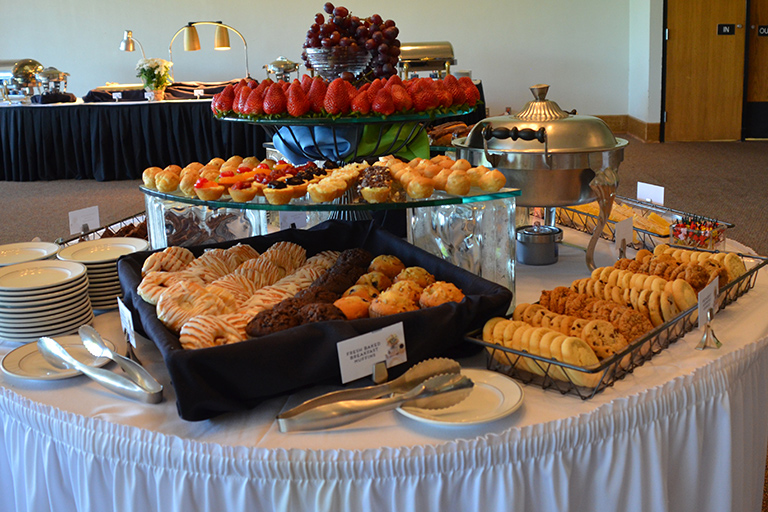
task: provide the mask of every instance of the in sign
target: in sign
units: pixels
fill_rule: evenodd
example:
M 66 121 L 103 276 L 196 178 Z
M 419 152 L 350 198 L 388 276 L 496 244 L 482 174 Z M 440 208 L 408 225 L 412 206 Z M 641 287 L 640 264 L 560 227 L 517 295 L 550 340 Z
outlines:
M 768 25 L 759 25 L 757 35 L 759 36 L 763 36 L 768 37 Z
M 718 24 L 717 27 L 717 35 L 734 35 L 736 27 L 735 24 Z

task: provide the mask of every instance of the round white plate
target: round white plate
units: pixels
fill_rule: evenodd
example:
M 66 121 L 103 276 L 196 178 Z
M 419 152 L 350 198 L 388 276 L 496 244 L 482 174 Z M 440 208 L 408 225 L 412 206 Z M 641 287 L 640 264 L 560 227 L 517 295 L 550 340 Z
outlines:
M 75 309 L 79 309 L 88 305 L 90 300 L 87 296 L 83 295 L 80 300 L 69 303 L 63 306 L 56 304 L 46 310 L 21 313 L 8 313 L 4 312 L 0 313 L 0 322 L 5 323 L 24 322 L 41 318 L 50 318 L 56 315 L 67 313 Z
M 56 254 L 60 247 L 57 244 L 45 242 L 23 242 L 1 245 L 0 248 L 0 267 L 15 264 L 46 259 Z
M 27 334 L 12 335 L 4 334 L 0 334 L 0 339 L 6 340 L 19 343 L 24 343 L 35 342 L 41 336 L 47 336 L 52 337 L 77 333 L 80 326 L 88 324 L 92 324 L 94 318 L 92 314 L 89 319 L 80 323 L 76 323 L 69 325 L 63 326 L 48 330 L 42 331 L 33 335 Z
M 402 414 L 417 421 L 437 425 L 474 425 L 497 420 L 514 412 L 522 405 L 524 396 L 523 390 L 517 382 L 501 373 L 480 369 L 462 369 L 462 374 L 473 380 L 474 386 L 469 397 L 454 406 L 442 409 L 426 409 L 410 407 L 401 407 L 396 410 Z
M 85 263 L 89 271 L 98 272 L 117 271 L 117 261 L 112 261 L 104 263 Z
M 58 302 L 85 292 L 89 288 L 89 284 L 86 280 L 82 280 L 70 287 L 65 287 L 60 290 L 54 292 L 37 294 L 26 296 L 22 295 L 8 296 L 0 296 L 0 306 L 9 308 L 18 307 L 38 306 Z
M 119 278 L 115 277 L 114 278 L 102 279 L 89 279 L 90 289 L 111 287 L 120 286 Z
M 55 331 L 67 328 L 74 324 L 82 325 L 92 318 L 93 313 L 91 307 L 75 312 L 69 316 L 59 320 L 52 320 L 42 319 L 38 325 L 26 326 L 0 327 L 0 336 L 4 335 L 15 336 L 38 336 L 45 335 L 46 332 Z
M 88 269 L 87 272 L 89 279 L 95 278 L 99 278 L 116 277 L 119 275 L 117 270 L 113 268 L 113 269 L 94 271 Z
M 81 277 L 86 271 L 85 265 L 75 262 L 51 260 L 42 260 L 18 264 L 0 268 L 0 290 L 38 290 L 71 282 Z
M 101 263 L 116 261 L 120 256 L 147 249 L 149 246 L 148 241 L 136 238 L 118 237 L 81 242 L 71 245 L 60 250 L 57 257 L 62 260 L 74 261 L 82 263 Z
M 22 379 L 45 380 L 58 380 L 73 377 L 81 374 L 79 370 L 67 369 L 63 370 L 54 367 L 45 360 L 37 349 L 37 342 L 21 346 L 6 354 L 0 363 L 0 366 L 5 373 Z M 90 366 L 97 367 L 103 366 L 110 360 L 106 358 L 96 358 L 89 353 L 82 344 L 80 337 L 76 335 L 64 336 L 55 338 L 75 359 Z M 104 343 L 110 348 L 114 350 L 114 344 L 105 338 Z
M 0 317 L 12 318 L 20 314 L 35 314 L 49 311 L 53 309 L 64 309 L 70 307 L 83 301 L 88 301 L 88 294 L 84 292 L 73 296 L 67 297 L 59 302 L 35 306 L 23 307 L 4 307 L 0 308 Z
M 67 283 L 54 286 L 31 290 L 8 290 L 0 291 L 0 303 L 7 299 L 11 300 L 19 298 L 25 298 L 29 300 L 34 300 L 44 295 L 59 293 L 64 293 L 87 283 L 87 278 L 85 274 Z
M 12 326 L 20 326 L 28 324 L 38 324 L 44 321 L 53 321 L 57 319 L 65 318 L 68 316 L 73 316 L 82 310 L 86 310 L 89 305 L 90 300 L 84 300 L 80 302 L 65 308 L 57 308 L 31 315 L 17 315 L 0 317 L 0 328 Z
M 103 284 L 89 285 L 89 294 L 93 295 L 98 294 L 104 294 L 116 292 L 120 292 L 122 290 L 121 286 L 119 282 L 115 283 Z

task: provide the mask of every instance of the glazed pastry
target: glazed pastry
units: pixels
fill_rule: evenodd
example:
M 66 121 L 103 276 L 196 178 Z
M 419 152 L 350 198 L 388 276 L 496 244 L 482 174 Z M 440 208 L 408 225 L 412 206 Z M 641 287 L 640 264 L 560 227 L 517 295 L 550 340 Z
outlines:
M 217 295 L 208 291 L 201 285 L 193 282 L 184 280 L 175 283 L 161 295 L 156 307 L 158 319 L 170 329 L 178 333 L 183 325 L 192 317 L 203 314 L 220 314 L 232 312 Z
M 220 317 L 213 315 L 199 315 L 191 318 L 181 327 L 179 341 L 184 349 L 196 349 L 216 346 L 239 342 L 244 339 L 238 330 L 225 320 Z
M 162 251 L 151 254 L 144 262 L 142 268 L 142 275 L 146 275 L 149 271 L 161 271 L 172 272 L 181 270 L 187 267 L 195 258 L 192 252 L 188 249 L 178 246 L 170 246 Z

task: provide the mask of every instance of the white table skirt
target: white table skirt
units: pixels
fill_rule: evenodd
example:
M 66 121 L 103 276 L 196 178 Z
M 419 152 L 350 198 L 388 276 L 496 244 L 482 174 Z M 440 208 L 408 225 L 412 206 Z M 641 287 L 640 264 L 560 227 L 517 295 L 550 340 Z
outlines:
M 347 427 L 316 433 L 280 434 L 273 419 L 277 413 L 330 388 L 316 388 L 266 402 L 252 411 L 201 422 L 182 422 L 175 412 L 174 397 L 156 350 L 148 344 L 140 345 L 140 355 L 154 375 L 166 380 L 166 400 L 158 406 L 143 405 L 122 399 L 82 377 L 56 382 L 31 382 L 0 375 L 0 511 L 83 510 L 350 510 L 442 511 L 455 509 L 578 511 L 586 510 L 719 511 L 760 510 L 768 433 L 768 314 L 768 272 L 762 271 L 755 289 L 715 317 L 715 329 L 724 346 L 719 350 L 693 351 L 701 335 L 694 331 L 613 386 L 588 401 L 525 385 L 525 406 L 507 418 L 476 427 L 435 427 L 417 423 L 392 411 Z M 586 274 L 582 253 L 563 246 L 558 266 L 537 268 L 518 266 L 518 301 L 532 301 L 540 289 Z M 97 316 L 96 328 L 115 341 L 120 333 L 116 313 Z M 0 344 L 0 356 L 14 347 Z M 463 364 L 480 364 L 476 357 Z

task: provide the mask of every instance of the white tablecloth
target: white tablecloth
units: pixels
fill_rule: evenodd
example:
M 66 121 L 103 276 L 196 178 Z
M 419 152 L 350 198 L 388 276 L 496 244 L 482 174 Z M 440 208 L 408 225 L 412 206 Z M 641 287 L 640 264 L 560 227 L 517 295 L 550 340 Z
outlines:
M 615 385 L 587 401 L 526 385 L 523 408 L 505 418 L 480 426 L 440 427 L 422 424 L 391 411 L 346 427 L 315 433 L 280 434 L 273 419 L 280 412 L 331 388 L 319 387 L 267 402 L 254 410 L 201 422 L 183 422 L 176 414 L 173 392 L 156 349 L 144 339 L 138 349 L 143 362 L 167 387 L 163 404 L 144 405 L 120 398 L 82 376 L 57 382 L 24 381 L 0 374 L 0 511 L 142 510 L 393 510 L 402 511 L 489 510 L 756 511 L 760 510 L 768 433 L 768 272 L 762 271 L 755 288 L 716 316 L 714 326 L 723 348 L 694 351 L 701 332 L 692 332 Z M 583 252 L 562 246 L 558 265 L 537 268 L 518 265 L 518 301 L 535 301 L 539 291 L 587 274 Z M 105 336 L 119 343 L 119 320 L 115 312 L 98 316 L 95 325 Z M 485 360 L 477 356 L 461 363 L 479 367 Z M 0 356 L 16 345 L 0 343 Z M 598 264 L 608 264 L 607 253 L 598 254 Z M 569 233 L 567 239 L 584 244 L 584 239 Z

